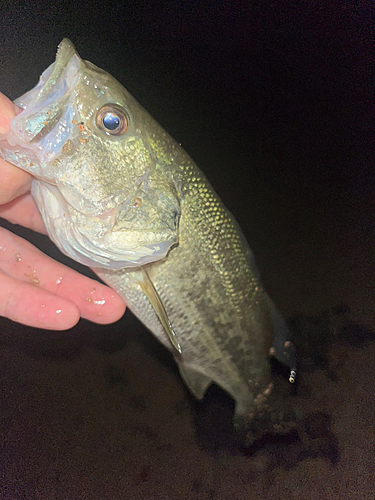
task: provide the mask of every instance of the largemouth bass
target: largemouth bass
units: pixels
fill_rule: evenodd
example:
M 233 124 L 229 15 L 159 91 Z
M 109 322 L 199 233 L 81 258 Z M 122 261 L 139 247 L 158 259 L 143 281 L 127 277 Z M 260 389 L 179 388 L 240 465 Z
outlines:
M 294 382 L 296 362 L 288 328 L 263 288 L 250 250 L 236 222 L 220 200 L 203 174 L 188 155 L 111 75 L 79 57 L 70 41 L 64 38 L 58 49 L 56 60 L 42 75 L 36 87 L 14 102 L 24 110 L 12 120 L 10 132 L 0 138 L 0 148 L 4 158 L 34 176 L 32 191 L 50 237 L 63 253 L 94 270 L 96 274 L 122 296 L 131 310 L 162 343 L 173 352 L 182 377 L 196 398 L 202 398 L 213 381 L 235 399 L 235 423 L 246 431 L 248 444 L 265 433 L 285 432 L 294 425 L 290 409 L 280 401 L 274 388 L 270 359 L 271 354 L 290 369 L 290 381 Z

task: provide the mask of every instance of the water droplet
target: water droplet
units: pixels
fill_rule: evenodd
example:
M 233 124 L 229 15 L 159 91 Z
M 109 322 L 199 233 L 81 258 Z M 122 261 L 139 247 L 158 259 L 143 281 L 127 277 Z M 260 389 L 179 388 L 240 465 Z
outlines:
M 63 310 L 59 309 L 55 311 L 57 313 L 55 314 L 60 314 L 62 311 Z
M 45 304 L 40 304 L 40 307 L 43 308 L 45 307 Z
M 18 262 L 20 262 L 22 260 L 20 254 L 18 253 L 15 254 L 16 260 Z
M 93 304 L 100 305 L 104 305 L 106 301 L 103 299 L 101 300 L 96 300 L 92 301 L 95 303 Z
M 62 277 L 58 277 L 56 281 L 56 284 L 60 284 L 62 281 Z

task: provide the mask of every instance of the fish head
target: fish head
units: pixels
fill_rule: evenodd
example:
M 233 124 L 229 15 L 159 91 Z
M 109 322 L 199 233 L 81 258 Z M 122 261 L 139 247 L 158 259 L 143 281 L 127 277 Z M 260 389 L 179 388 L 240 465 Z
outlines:
M 139 266 L 164 258 L 172 246 L 178 244 L 178 230 L 180 214 L 179 186 L 167 167 L 176 161 L 181 149 L 124 88 L 111 75 L 79 57 L 73 45 L 67 38 L 59 46 L 55 62 L 43 73 L 37 86 L 15 101 L 22 111 L 11 121 L 11 129 L 0 138 L 0 153 L 7 160 L 34 176 L 32 192 L 40 210 L 49 235 L 63 253 L 88 266 L 115 269 Z

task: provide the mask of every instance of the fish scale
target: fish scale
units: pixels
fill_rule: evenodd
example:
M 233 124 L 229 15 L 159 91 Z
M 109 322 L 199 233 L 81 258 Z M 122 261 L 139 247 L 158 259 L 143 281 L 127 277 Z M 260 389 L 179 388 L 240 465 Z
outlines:
M 256 395 L 267 388 L 270 382 L 268 354 L 272 344 L 271 325 L 265 330 L 264 319 L 262 335 L 257 338 L 242 333 L 260 329 L 257 323 L 263 323 L 259 318 L 264 312 L 264 292 L 250 265 L 250 250 L 246 247 L 235 223 L 203 176 L 194 171 L 196 165 L 189 163 L 186 167 L 171 173 L 175 179 L 178 175 L 182 186 L 181 217 L 179 228 L 179 245 L 171 250 L 167 258 L 160 262 L 148 265 L 154 286 L 158 291 L 181 344 L 182 357 L 176 356 L 177 363 L 188 386 L 197 397 L 202 397 L 204 392 L 201 387 L 205 387 L 212 380 L 225 389 L 245 408 L 240 412 L 245 416 L 250 413 Z M 125 271 L 121 274 L 94 269 L 101 278 L 125 297 L 129 306 L 146 325 L 167 347 L 170 343 L 149 301 L 141 300 L 142 292 L 138 284 L 142 279 L 139 271 L 137 277 Z M 236 338 L 240 341 L 239 346 L 232 343 Z M 195 174 L 195 181 L 186 182 Z M 207 233 L 214 234 L 212 239 L 207 238 Z
M 159 340 L 173 353 L 181 374 L 192 393 L 200 399 L 213 381 L 230 394 L 236 402 L 235 419 L 248 444 L 266 433 L 286 432 L 296 425 L 290 405 L 273 390 L 273 376 L 269 361 L 270 353 L 291 369 L 291 382 L 295 377 L 296 362 L 288 328 L 263 288 L 250 250 L 235 220 L 222 203 L 204 175 L 180 145 L 176 143 L 115 79 L 89 62 L 81 60 L 69 40 L 64 39 L 57 52 L 56 61 L 43 74 L 37 87 L 15 101 L 24 110 L 12 120 L 11 130 L 0 138 L 0 151 L 4 158 L 37 177 L 33 182 L 32 193 L 42 214 L 49 236 L 63 252 L 79 262 L 93 268 L 97 275 L 121 295 L 134 313 Z

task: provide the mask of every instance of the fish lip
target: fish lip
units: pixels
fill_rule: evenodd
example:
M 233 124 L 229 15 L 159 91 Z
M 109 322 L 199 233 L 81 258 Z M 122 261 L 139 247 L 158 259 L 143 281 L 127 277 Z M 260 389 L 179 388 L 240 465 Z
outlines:
M 44 99 L 60 84 L 70 60 L 75 56 L 81 62 L 74 46 L 69 39 L 64 38 L 58 47 L 54 63 L 51 64 L 42 74 L 36 87 L 27 92 L 15 100 L 14 104 L 23 110 L 26 110 L 31 102 L 35 105 L 40 103 Z M 65 94 L 70 90 L 67 87 Z M 42 78 L 48 76 L 45 80 Z
M 77 54 L 73 45 L 65 38 L 58 47 L 55 62 L 48 67 L 42 74 L 36 87 L 14 101 L 15 105 L 22 109 L 11 121 L 11 130 L 8 136 L 8 142 L 15 143 L 22 141 L 21 146 L 25 149 L 32 148 L 33 143 L 38 143 L 53 129 L 63 116 L 65 107 L 79 76 L 82 61 Z
M 64 39 L 58 49 L 55 62 L 46 69 L 41 76 L 38 84 L 32 89 L 14 101 L 15 105 L 21 108 L 11 122 L 9 131 L 0 137 L 1 156 L 40 180 L 51 183 L 50 166 L 61 154 L 61 150 L 67 139 L 73 135 L 72 114 L 76 114 L 75 108 L 70 96 L 74 95 L 74 89 L 80 78 L 82 61 L 69 41 Z M 52 142 L 48 139 L 51 130 L 56 130 L 56 141 Z

